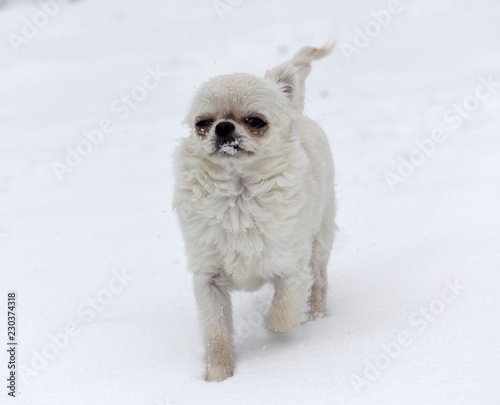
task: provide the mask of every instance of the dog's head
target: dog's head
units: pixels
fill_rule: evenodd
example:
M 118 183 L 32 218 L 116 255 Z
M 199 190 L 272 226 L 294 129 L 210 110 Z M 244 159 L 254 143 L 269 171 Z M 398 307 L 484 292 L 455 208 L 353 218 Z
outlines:
M 235 74 L 215 77 L 201 86 L 196 95 L 192 106 L 184 122 L 191 127 L 193 136 L 199 144 L 199 151 L 211 159 L 248 159 L 265 152 L 271 153 L 281 147 L 283 143 L 289 141 L 291 130 L 297 111 L 294 107 L 293 100 L 289 97 L 293 83 L 286 84 L 269 77 L 260 78 L 247 74 Z
M 280 153 L 284 146 L 297 140 L 296 120 L 302 115 L 304 100 L 304 82 L 310 71 L 310 65 L 313 60 L 321 58 L 330 53 L 335 44 L 328 44 L 321 48 L 305 47 L 298 51 L 291 60 L 270 70 L 261 78 L 248 74 L 238 74 L 218 76 L 203 84 L 196 94 L 192 105 L 184 121 L 191 129 L 192 150 L 199 155 L 218 162 L 222 159 L 244 160 L 276 155 Z

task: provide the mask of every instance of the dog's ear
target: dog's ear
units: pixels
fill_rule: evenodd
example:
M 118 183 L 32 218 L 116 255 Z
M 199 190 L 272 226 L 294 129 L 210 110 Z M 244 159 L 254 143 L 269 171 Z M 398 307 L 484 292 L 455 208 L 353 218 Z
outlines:
M 266 72 L 265 78 L 270 80 L 277 84 L 282 92 L 286 95 L 294 106 L 298 109 L 299 107 L 299 102 L 298 98 L 300 94 L 298 87 L 298 78 L 297 71 L 293 65 L 287 63 L 278 66 Z

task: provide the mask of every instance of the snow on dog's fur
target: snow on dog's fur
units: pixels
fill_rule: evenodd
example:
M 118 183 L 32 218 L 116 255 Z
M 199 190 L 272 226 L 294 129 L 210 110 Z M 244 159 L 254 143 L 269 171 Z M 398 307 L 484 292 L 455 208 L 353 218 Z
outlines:
M 208 381 L 220 381 L 232 376 L 234 368 L 234 353 L 232 315 L 230 291 L 234 289 L 255 290 L 267 282 L 274 283 L 275 293 L 265 321 L 268 329 L 276 333 L 285 333 L 306 320 L 324 316 L 327 285 L 327 265 L 335 233 L 335 197 L 333 185 L 333 165 L 330 149 L 325 134 L 315 122 L 303 115 L 305 80 L 311 69 L 310 63 L 329 54 L 334 47 L 330 44 L 321 48 L 303 47 L 291 60 L 268 71 L 263 79 L 247 74 L 224 75 L 211 79 L 200 88 L 184 122 L 191 128 L 190 136 L 183 139 L 175 154 L 176 184 L 174 203 L 184 238 L 189 270 L 194 273 L 194 291 L 204 330 Z

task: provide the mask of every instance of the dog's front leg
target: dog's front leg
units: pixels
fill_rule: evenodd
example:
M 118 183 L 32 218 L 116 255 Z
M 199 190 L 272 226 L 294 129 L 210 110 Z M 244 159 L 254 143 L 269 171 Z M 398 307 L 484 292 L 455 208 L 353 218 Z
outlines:
M 229 286 L 226 276 L 219 269 L 195 274 L 194 279 L 194 291 L 200 315 L 204 330 L 205 348 L 207 367 L 206 381 L 221 381 L 233 375 L 234 365 L 234 354 L 233 331 L 231 300 Z
M 274 285 L 275 291 L 271 306 L 266 317 L 266 325 L 269 330 L 275 333 L 286 333 L 298 325 L 305 320 L 305 315 L 308 308 L 308 300 L 309 294 L 312 284 L 312 276 L 307 267 L 303 270 L 287 277 L 279 277 L 274 280 Z

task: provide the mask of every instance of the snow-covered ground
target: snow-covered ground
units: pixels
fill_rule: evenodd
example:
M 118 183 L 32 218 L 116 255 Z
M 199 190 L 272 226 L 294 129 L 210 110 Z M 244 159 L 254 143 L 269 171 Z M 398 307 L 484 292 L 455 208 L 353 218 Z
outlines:
M 7 314 L 7 291 L 17 291 L 16 399 L 8 397 L 7 317 L 1 317 L 0 360 L 1 404 L 257 404 L 500 404 L 500 158 L 500 6 L 496 0 L 304 1 L 155 1 L 151 0 L 5 1 L 0 4 L 0 273 L 2 313 Z M 242 71 L 258 74 L 288 58 L 303 45 L 320 45 L 333 36 L 339 42 L 333 56 L 315 63 L 307 84 L 307 113 L 327 131 L 336 162 L 340 228 L 330 264 L 329 316 L 279 337 L 266 331 L 262 320 L 272 292 L 268 287 L 256 293 L 235 293 L 236 375 L 220 384 L 203 382 L 202 342 L 181 237 L 171 207 L 173 181 L 171 155 L 177 139 L 187 134 L 180 123 L 196 86 L 213 75 Z

